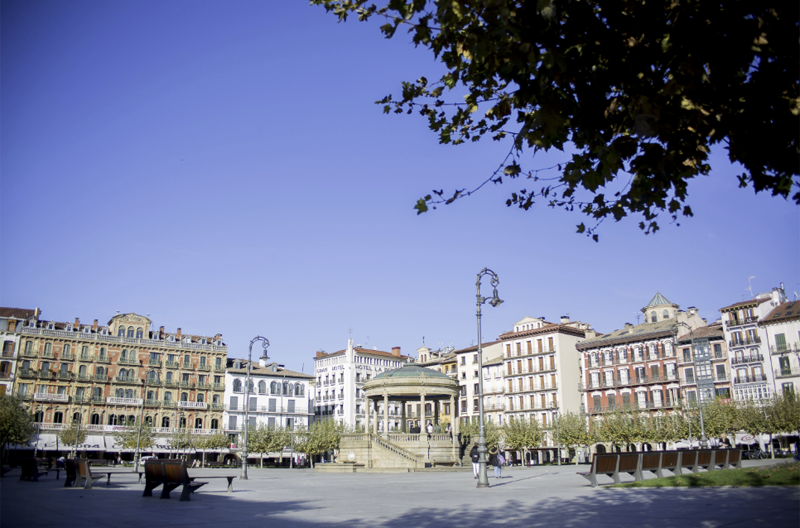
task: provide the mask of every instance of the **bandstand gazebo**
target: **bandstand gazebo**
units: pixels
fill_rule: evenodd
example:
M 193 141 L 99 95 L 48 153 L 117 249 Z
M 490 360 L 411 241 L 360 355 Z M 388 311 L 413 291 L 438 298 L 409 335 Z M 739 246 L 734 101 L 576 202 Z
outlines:
M 364 384 L 366 403 L 367 433 L 342 435 L 337 466 L 347 471 L 360 469 L 419 469 L 432 466 L 460 464 L 457 410 L 457 400 L 460 389 L 457 381 L 440 372 L 413 364 L 409 364 L 400 368 L 382 373 Z M 439 405 L 443 401 L 449 401 L 453 428 L 452 433 L 427 434 L 425 429 L 426 419 L 437 424 Z M 398 431 L 389 431 L 390 411 L 391 404 L 400 405 L 402 428 Z M 420 420 L 421 430 L 418 434 L 410 432 L 407 425 L 410 420 Z M 409 403 L 419 403 L 420 413 L 406 411 Z M 431 403 L 432 411 L 426 414 L 426 403 Z M 383 424 L 380 435 L 378 429 L 379 421 Z M 375 403 L 375 412 L 371 409 L 370 401 Z

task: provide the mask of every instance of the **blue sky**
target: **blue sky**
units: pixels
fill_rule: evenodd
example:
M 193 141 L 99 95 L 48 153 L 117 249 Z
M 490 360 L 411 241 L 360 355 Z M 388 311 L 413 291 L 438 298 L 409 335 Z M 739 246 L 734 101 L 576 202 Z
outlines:
M 223 334 L 231 357 L 246 357 L 249 339 L 260 334 L 271 340 L 270 356 L 288 367 L 310 372 L 315 351 L 344 349 L 351 328 L 356 343 L 410 353 L 422 344 L 468 346 L 475 340 L 475 278 L 484 266 L 498 272 L 503 306 L 484 309 L 483 337 L 494 338 L 527 314 L 555 321 L 564 314 L 607 332 L 636 321 L 636 313 L 658 291 L 683 308 L 695 305 L 710 322 L 718 318 L 718 308 L 746 298 L 749 275 L 756 293 L 784 283 L 790 297 L 799 290 L 800 216 L 792 203 L 737 188 L 736 168 L 727 165 L 720 150 L 714 174 L 689 184 L 693 216 L 647 237 L 637 229 L 638 218 L 602 224 L 599 244 L 574 232 L 582 216 L 538 206 L 527 213 L 503 205 L 515 184 L 488 187 L 468 200 L 417 217 L 413 203 L 432 190 L 476 186 L 502 162 L 505 146 L 489 142 L 443 147 L 419 116 L 384 115 L 374 101 L 400 90 L 401 81 L 442 73 L 427 50 L 415 49 L 406 35 L 384 41 L 375 22 L 338 24 L 335 17 L 302 1 L 163 2 L 39 1 L 6 0 L 2 4 L 0 210 L 0 305 L 42 308 L 45 319 L 107 322 L 117 311 L 149 314 L 155 325 L 204 335 Z M 566 158 L 554 152 L 535 161 L 543 166 Z

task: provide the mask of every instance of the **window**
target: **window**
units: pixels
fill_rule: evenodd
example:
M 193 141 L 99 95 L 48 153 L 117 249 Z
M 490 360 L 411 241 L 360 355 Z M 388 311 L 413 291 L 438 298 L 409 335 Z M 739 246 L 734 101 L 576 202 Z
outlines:
M 53 418 L 53 422 L 58 424 L 63 423 L 63 413 L 60 411 L 58 411 L 54 413 Z
M 234 392 L 242 392 L 242 384 L 240 379 L 235 379 L 233 384 L 233 388 Z
M 48 342 L 48 343 L 45 344 L 44 355 L 47 357 L 51 357 L 52 355 L 52 344 Z
M 118 330 L 118 337 L 124 337 L 125 335 L 125 328 L 124 326 L 120 326 Z
M 655 311 L 652 311 L 650 315 L 650 322 L 653 323 L 657 322 L 657 316 Z
M 296 412 L 295 411 L 295 400 L 288 400 L 287 405 L 287 412 L 292 413 Z
M 270 398 L 268 401 L 268 412 L 276 412 L 276 404 L 277 400 L 274 398 Z
M 662 318 L 664 319 L 668 319 L 669 317 L 669 315 L 668 310 L 665 309 L 662 314 Z
M 266 382 L 262 380 L 262 381 L 259 382 L 258 386 L 258 390 L 259 394 L 265 394 L 266 392 Z
M 188 397 L 188 393 L 184 392 L 182 392 L 180 396 L 182 402 L 185 402 L 189 401 Z
M 133 338 L 134 336 L 134 328 L 132 327 L 128 327 L 127 332 L 127 337 L 129 338 Z
M 250 398 L 248 399 L 249 403 L 249 411 L 256 411 L 257 409 L 257 398 Z
M 211 427 L 209 427 L 213 430 L 217 430 L 219 426 L 219 424 L 218 419 L 215 418 L 211 420 Z
M 302 384 L 298 383 L 295 386 L 295 396 L 304 396 L 304 387 Z
M 137 328 L 136 333 L 136 338 L 141 339 L 143 336 L 143 329 L 141 328 Z
M 197 429 L 202 429 L 202 418 L 196 418 L 195 421 L 194 428 Z
M 165 417 L 162 417 L 161 427 L 168 428 L 170 427 L 170 421 L 169 417 Z
M 96 413 L 91 415 L 91 424 L 94 425 L 99 425 L 100 423 L 100 415 Z

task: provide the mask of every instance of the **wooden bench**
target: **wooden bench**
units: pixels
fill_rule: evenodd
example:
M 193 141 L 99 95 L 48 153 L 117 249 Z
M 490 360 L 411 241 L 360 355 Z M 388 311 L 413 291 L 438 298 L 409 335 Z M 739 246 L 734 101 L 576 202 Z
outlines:
M 643 480 L 640 468 L 642 453 L 632 452 L 634 453 L 620 453 L 616 455 L 619 457 L 618 473 L 627 473 L 633 476 L 635 481 Z
M 598 487 L 597 474 L 604 474 L 614 479 L 615 485 L 620 483 L 618 470 L 619 458 L 618 454 L 596 454 L 593 458 L 591 468 L 589 472 L 579 472 L 577 473 L 590 481 L 592 487 Z
M 171 463 L 161 463 L 163 474 L 161 499 L 169 499 L 171 491 L 182 485 L 181 495 L 179 501 L 190 501 L 190 495 L 209 482 L 199 482 L 189 477 L 184 461 L 177 464 Z
M 733 449 L 724 449 L 727 453 L 727 457 L 726 462 L 728 468 L 740 468 L 742 459 L 742 450 L 738 448 Z
M 680 452 L 676 451 L 665 451 L 661 453 L 661 472 L 658 476 L 663 478 L 663 470 L 669 470 L 675 475 L 681 475 L 680 462 Z
M 643 480 L 644 472 L 649 471 L 653 473 L 658 477 L 663 477 L 662 468 L 662 458 L 665 453 L 658 451 L 650 451 L 646 452 L 642 452 L 641 455 L 640 474 Z
M 47 475 L 47 471 L 39 472 L 39 466 L 36 459 L 29 458 L 20 460 L 21 475 L 20 478 L 21 481 L 29 481 L 38 482 L 38 477 L 40 476 Z
M 139 482 L 141 482 L 142 473 L 144 473 L 145 479 L 145 487 L 143 497 L 152 496 L 152 490 L 160 486 L 164 483 L 164 475 L 163 464 L 180 464 L 181 461 L 177 459 L 156 459 L 146 461 L 144 465 L 144 471 L 139 473 Z
M 110 480 L 112 472 L 104 472 L 96 473 L 92 472 L 90 462 L 84 459 L 79 459 L 77 462 L 77 470 L 78 474 L 75 483 L 75 487 L 79 487 L 82 483 L 85 490 L 92 489 L 93 482 L 102 479 L 105 475 L 107 479 L 106 485 L 110 485 Z

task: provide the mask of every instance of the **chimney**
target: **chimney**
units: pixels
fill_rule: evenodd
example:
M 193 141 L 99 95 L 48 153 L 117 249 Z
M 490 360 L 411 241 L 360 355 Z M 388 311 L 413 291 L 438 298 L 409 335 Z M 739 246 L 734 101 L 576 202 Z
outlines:
M 392 347 L 392 355 L 396 357 L 400 357 L 401 355 L 401 347 Z
M 40 313 L 41 313 L 39 308 L 37 306 L 34 311 L 34 318 L 37 322 L 38 321 Z
M 561 316 L 561 320 L 560 318 L 561 324 L 566 324 L 570 322 L 570 320 L 568 316 Z
M 221 339 L 222 335 L 223 334 L 217 333 L 214 338 L 214 341 L 216 341 L 220 339 Z
M 316 357 L 319 357 L 324 356 L 325 353 L 322 351 L 317 351 L 316 353 Z
M 95 319 L 92 326 L 92 330 L 95 332 L 97 331 L 98 325 L 98 319 Z
M 627 322 L 624 325 L 625 328 L 628 328 L 634 326 L 631 323 Z
M 159 338 L 162 339 L 163 339 L 164 335 L 164 326 L 160 326 L 159 331 Z
M 180 340 L 182 336 L 182 332 L 181 328 L 177 328 L 176 339 L 179 340 Z
M 690 316 L 696 315 L 698 312 L 697 308 L 692 306 L 688 308 L 688 312 Z
M 80 324 L 79 318 L 77 317 L 76 317 L 74 322 L 74 326 L 76 330 L 79 328 Z

